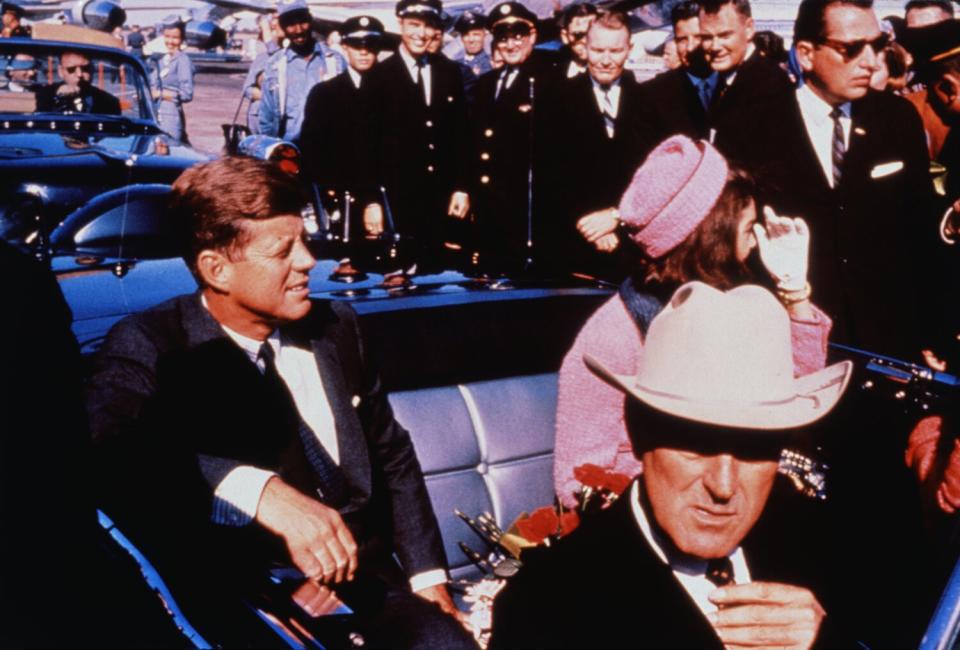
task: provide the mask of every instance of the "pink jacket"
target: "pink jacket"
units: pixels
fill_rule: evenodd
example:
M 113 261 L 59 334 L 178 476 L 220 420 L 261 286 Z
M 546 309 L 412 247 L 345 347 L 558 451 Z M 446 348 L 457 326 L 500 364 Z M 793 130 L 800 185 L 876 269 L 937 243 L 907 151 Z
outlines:
M 581 486 L 573 477 L 573 469 L 581 464 L 590 463 L 633 477 L 641 470 L 641 464 L 633 455 L 623 416 L 623 394 L 600 380 L 587 368 L 582 359 L 585 353 L 596 357 L 615 373 L 635 374 L 643 345 L 640 332 L 619 295 L 614 295 L 593 314 L 581 330 L 560 369 L 554 457 L 554 488 L 562 503 L 570 507 L 577 505 L 574 496 Z M 828 336 L 833 323 L 826 314 L 814 307 L 816 318 L 812 321 L 791 320 L 795 375 L 804 375 L 824 367 L 826 360 Z

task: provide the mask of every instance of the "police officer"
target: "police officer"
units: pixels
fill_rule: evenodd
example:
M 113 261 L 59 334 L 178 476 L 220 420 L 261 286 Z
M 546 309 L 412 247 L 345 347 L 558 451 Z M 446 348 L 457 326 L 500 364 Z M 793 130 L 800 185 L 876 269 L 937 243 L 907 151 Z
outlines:
M 441 28 L 442 6 L 440 0 L 400 0 L 396 7 L 401 40 L 397 53 L 375 67 L 370 75 L 375 110 L 374 121 L 379 127 L 377 148 L 378 176 L 387 193 L 388 204 L 400 233 L 417 243 L 413 247 L 420 267 L 436 268 L 444 263 L 446 235 L 448 230 L 447 215 L 462 219 L 469 213 L 470 203 L 464 166 L 468 158 L 467 113 L 460 66 L 440 55 L 427 53 L 430 42 Z
M 375 158 L 376 126 L 372 118 L 368 76 L 376 64 L 383 43 L 384 25 L 372 16 L 355 16 L 343 22 L 341 43 L 350 66 L 333 80 L 313 86 L 307 99 L 300 141 L 305 171 L 321 190 L 325 197 L 335 197 L 338 207 L 350 201 L 351 237 L 365 234 L 378 235 L 384 231 L 384 218 L 372 162 Z M 362 207 L 362 219 L 353 217 Z
M 521 269 L 531 254 L 533 241 L 532 222 L 538 199 L 537 168 L 545 133 L 543 120 L 550 83 L 558 77 L 553 59 L 534 49 L 537 37 L 536 16 L 520 2 L 504 2 L 495 6 L 488 16 L 487 25 L 493 36 L 493 49 L 502 56 L 505 65 L 484 75 L 477 84 L 474 126 L 475 153 L 471 167 L 471 180 L 474 191 L 480 269 L 488 274 Z
M 314 38 L 312 31 L 312 18 L 305 0 L 278 0 L 278 20 L 289 45 L 269 58 L 264 75 L 259 119 L 260 133 L 295 141 L 299 139 L 305 102 L 310 89 L 316 84 L 334 78 L 347 67 L 342 56 Z
M 181 49 L 184 41 L 185 29 L 184 23 L 175 18 L 163 24 L 162 35 L 167 52 L 160 58 L 153 61 L 150 78 L 152 97 L 156 103 L 157 115 L 159 124 L 174 140 L 188 142 L 185 124 L 185 118 L 182 104 L 192 101 L 194 89 L 194 67 L 188 55 Z
M 464 51 L 456 60 L 468 66 L 477 78 L 492 69 L 490 57 L 484 48 L 486 33 L 484 16 L 466 10 L 455 23 L 455 29 L 460 35 Z

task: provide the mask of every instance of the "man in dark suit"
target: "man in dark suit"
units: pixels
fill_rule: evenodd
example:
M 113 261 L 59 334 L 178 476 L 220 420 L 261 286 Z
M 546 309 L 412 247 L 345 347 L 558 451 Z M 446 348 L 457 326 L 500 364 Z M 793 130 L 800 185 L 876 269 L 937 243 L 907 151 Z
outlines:
M 753 43 L 754 27 L 749 0 L 702 0 L 699 18 L 704 53 L 711 67 L 720 75 L 711 101 L 708 138 L 731 161 L 745 168 L 763 181 L 766 161 L 776 155 L 778 146 L 775 138 L 757 137 L 757 133 L 778 133 L 774 118 L 789 99 L 792 86 L 786 74 L 775 62 L 758 54 Z
M 91 62 L 85 55 L 75 52 L 64 52 L 60 58 L 58 73 L 62 81 L 38 89 L 36 93 L 37 112 L 70 112 L 115 115 L 121 115 L 121 106 L 117 98 L 91 84 L 92 72 Z
M 599 11 L 596 6 L 588 2 L 576 2 L 566 7 L 562 14 L 560 35 L 563 46 L 560 50 L 558 66 L 562 78 L 571 78 L 586 73 L 587 69 L 586 40 L 587 33 L 593 21 L 597 18 Z
M 833 602 L 816 526 L 818 502 L 806 501 L 785 482 L 775 488 L 777 458 L 790 433 L 826 415 L 836 404 L 849 380 L 852 364 L 846 361 L 794 379 L 788 316 L 774 296 L 758 286 L 744 286 L 725 293 L 698 282 L 681 287 L 669 305 L 652 321 L 644 343 L 644 362 L 635 376 L 613 374 L 590 356 L 583 359 L 594 372 L 627 396 L 626 419 L 635 454 L 643 461 L 643 472 L 612 507 L 581 523 L 579 529 L 544 551 L 523 554 L 524 566 L 499 595 L 494 606 L 491 649 L 610 647 L 717 649 L 736 647 L 842 648 L 859 646 L 843 643 L 839 605 Z
M 682 134 L 695 139 L 707 139 L 709 135 L 708 110 L 719 83 L 719 74 L 711 68 L 705 57 L 700 35 L 699 18 L 699 6 L 694 0 L 687 0 L 675 6 L 670 13 L 680 67 L 660 74 L 641 84 L 642 99 L 638 105 L 643 114 L 637 118 L 643 133 L 645 151 L 650 151 L 671 135 Z
M 171 214 L 184 225 L 186 259 L 202 287 L 197 294 L 178 297 L 120 322 L 106 338 L 90 384 L 88 408 L 108 490 L 101 495 L 107 510 L 152 559 L 173 588 L 189 619 L 193 614 L 228 647 L 257 647 L 241 597 L 256 603 L 272 583 L 265 578 L 279 565 L 291 565 L 301 574 L 286 596 L 273 599 L 273 614 L 283 619 L 295 604 L 312 619 L 334 590 L 369 624 L 362 633 L 375 647 L 470 648 L 473 642 L 450 614 L 456 612 L 446 588 L 445 560 L 440 535 L 410 438 L 397 422 L 367 360 L 354 313 L 343 304 L 310 302 L 307 276 L 315 261 L 305 246 L 301 211 L 305 201 L 297 180 L 270 164 L 247 158 L 226 158 L 187 170 L 174 185 Z
M 565 81 L 557 90 L 558 100 L 552 105 L 551 120 L 555 132 L 565 134 L 556 144 L 550 157 L 548 170 L 551 203 L 548 216 L 540 222 L 541 229 L 554 248 L 550 258 L 572 270 L 604 274 L 615 273 L 609 253 L 617 248 L 620 242 L 613 231 L 619 221 L 616 205 L 646 153 L 641 147 L 639 86 L 632 74 L 624 74 L 624 68 L 629 52 L 629 28 L 625 16 L 617 11 L 597 18 L 589 28 L 586 39 L 588 73 Z
M 911 104 L 893 95 L 869 91 L 868 82 L 886 40 L 869 2 L 849 3 L 809 0 L 800 4 L 794 39 L 805 82 L 775 114 L 776 131 L 765 131 L 776 141 L 777 153 L 766 158 L 768 201 L 778 212 L 803 216 L 810 224 L 812 240 L 811 282 L 817 289 L 816 301 L 834 321 L 832 340 L 907 358 L 917 358 L 922 347 L 928 345 L 918 319 L 923 311 L 917 300 L 937 278 L 924 275 L 925 253 L 937 235 L 931 201 L 933 196 L 922 126 Z
M 341 42 L 349 67 L 334 79 L 314 86 L 308 95 L 300 140 L 305 174 L 320 187 L 322 197 L 329 198 L 332 191 L 334 205 L 344 213 L 349 192 L 351 221 L 349 237 L 361 237 L 365 234 L 378 235 L 384 231 L 384 220 L 379 189 L 373 176 L 376 136 L 376 126 L 371 118 L 372 108 L 369 96 L 369 75 L 376 64 L 384 32 L 382 23 L 369 15 L 349 18 L 343 25 Z
M 555 75 L 555 58 L 534 49 L 537 37 L 535 14 L 518 2 L 503 2 L 492 8 L 487 19 L 487 26 L 493 36 L 493 49 L 503 57 L 504 66 L 482 76 L 476 85 L 476 98 L 471 123 L 473 138 L 473 157 L 470 173 L 477 234 L 478 266 L 484 272 L 493 274 L 523 269 L 530 254 L 532 211 L 539 199 L 542 186 L 536 176 L 546 134 L 544 117 L 550 109 L 548 88 Z
M 447 217 L 465 218 L 470 211 L 470 198 L 467 192 L 464 166 L 468 159 L 467 109 L 460 66 L 441 55 L 428 53 L 429 44 L 441 28 L 442 8 L 440 0 L 401 0 L 397 5 L 401 42 L 395 54 L 377 66 L 371 75 L 372 99 L 376 112 L 374 122 L 379 125 L 377 175 L 386 191 L 395 226 L 402 235 L 413 240 L 417 262 L 429 268 L 442 267 L 448 230 Z

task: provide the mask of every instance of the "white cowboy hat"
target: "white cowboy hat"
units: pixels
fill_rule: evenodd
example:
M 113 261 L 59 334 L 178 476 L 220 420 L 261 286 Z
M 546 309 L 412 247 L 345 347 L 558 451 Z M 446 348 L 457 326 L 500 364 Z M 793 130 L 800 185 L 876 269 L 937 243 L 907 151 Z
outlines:
M 795 379 L 789 318 L 785 309 L 770 292 L 758 286 L 748 284 L 725 293 L 700 282 L 691 282 L 680 287 L 660 314 L 650 324 L 636 376 L 614 374 L 595 358 L 585 354 L 584 361 L 593 372 L 619 390 L 662 412 L 682 418 L 731 428 L 768 430 L 791 429 L 811 423 L 827 414 L 836 404 L 849 382 L 853 365 L 849 360 Z

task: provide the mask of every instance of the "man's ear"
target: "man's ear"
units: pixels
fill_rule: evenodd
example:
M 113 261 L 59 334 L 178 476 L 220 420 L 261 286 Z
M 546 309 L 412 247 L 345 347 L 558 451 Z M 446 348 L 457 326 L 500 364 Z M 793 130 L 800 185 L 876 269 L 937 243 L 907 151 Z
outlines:
M 535 44 L 537 41 L 537 32 L 536 28 L 531 28 L 531 32 L 532 40 Z
M 197 270 L 205 285 L 223 293 L 228 293 L 232 282 L 233 264 L 222 251 L 206 249 L 199 253 L 196 263 Z
M 808 72 L 812 71 L 813 67 L 812 59 L 815 45 L 810 41 L 802 40 L 795 43 L 795 48 L 798 62 L 801 68 L 804 72 Z
M 753 37 L 755 33 L 755 26 L 754 21 L 752 17 L 747 17 L 744 21 L 744 25 L 746 32 L 748 40 L 752 42 Z
M 563 28 L 560 33 L 562 42 L 566 45 L 570 45 L 570 41 L 567 29 Z

